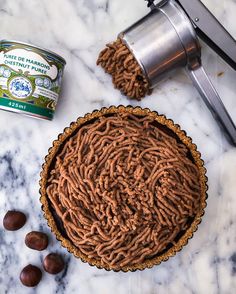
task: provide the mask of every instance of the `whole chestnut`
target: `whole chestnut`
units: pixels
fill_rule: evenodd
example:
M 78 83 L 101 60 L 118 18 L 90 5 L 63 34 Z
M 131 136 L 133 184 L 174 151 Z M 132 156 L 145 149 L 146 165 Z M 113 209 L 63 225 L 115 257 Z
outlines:
M 5 215 L 3 219 L 3 225 L 6 230 L 13 231 L 17 230 L 24 226 L 24 225 L 26 222 L 26 218 L 25 214 L 19 211 L 8 211 Z
M 26 246 L 27 246 L 32 249 L 36 250 L 41 251 L 47 248 L 48 244 L 48 238 L 46 234 L 42 232 L 34 231 L 32 231 L 27 234 L 25 238 L 25 242 Z
M 45 271 L 51 274 L 56 274 L 60 272 L 64 269 L 64 261 L 60 255 L 56 253 L 50 253 L 44 258 L 43 265 Z
M 40 281 L 42 277 L 42 273 L 40 269 L 37 267 L 33 265 L 30 264 L 23 268 L 23 269 L 20 274 L 20 279 L 23 285 L 27 286 L 28 287 L 35 287 Z

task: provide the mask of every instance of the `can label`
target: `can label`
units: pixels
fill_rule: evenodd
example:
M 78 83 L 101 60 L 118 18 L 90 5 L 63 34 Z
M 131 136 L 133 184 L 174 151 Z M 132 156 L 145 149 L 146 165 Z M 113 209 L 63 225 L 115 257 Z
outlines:
M 58 99 L 64 67 L 65 63 L 52 53 L 27 45 L 11 41 L 2 41 L 0 45 L 0 107 L 14 111 L 23 111 L 30 114 L 48 119 L 52 119 Z

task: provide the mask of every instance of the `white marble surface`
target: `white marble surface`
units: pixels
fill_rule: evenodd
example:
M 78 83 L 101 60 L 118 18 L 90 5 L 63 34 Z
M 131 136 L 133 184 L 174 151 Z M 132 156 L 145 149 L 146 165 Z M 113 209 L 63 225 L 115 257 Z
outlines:
M 55 51 L 65 57 L 67 64 L 64 77 L 63 90 L 55 118 L 53 122 L 41 121 L 2 111 L 0 113 L 0 289 L 0 293 L 23 293 L 112 294 L 196 293 L 194 294 L 236 293 L 236 193 L 236 149 L 229 145 L 185 73 L 180 71 L 170 79 L 160 84 L 155 90 L 152 96 L 144 99 L 141 103 L 128 100 L 112 87 L 110 77 L 94 65 L 97 55 L 107 41 L 114 40 L 119 32 L 148 12 L 143 0 L 31 0 L 0 0 L 0 32 L 1 38 L 15 39 L 39 45 Z M 39 253 L 29 249 L 24 244 L 24 237 L 27 232 L 38 229 L 50 233 L 41 212 L 39 198 L 39 174 L 44 158 L 53 140 L 70 122 L 90 111 L 113 104 L 140 105 L 165 114 L 181 125 L 193 139 L 201 152 L 208 171 L 209 183 L 209 193 L 208 204 L 203 221 L 192 239 L 182 252 L 167 262 L 148 270 L 128 274 L 109 272 L 91 267 L 68 254 L 54 237 L 50 234 L 50 245 L 46 251 Z M 236 120 L 236 74 L 214 53 L 203 44 L 203 61 L 210 76 L 232 116 Z M 18 277 L 23 266 L 32 263 L 41 267 L 41 262 L 46 253 L 56 251 L 62 253 L 67 262 L 68 266 L 64 272 L 54 277 L 44 273 L 42 282 L 34 289 L 29 289 L 22 286 Z M 224 24 L 236 39 L 235 13 L 236 9 L 236 0 L 205 0 L 203 1 Z M 6 232 L 2 226 L 2 218 L 8 209 L 20 209 L 28 215 L 28 223 L 18 232 Z M 221 76 L 217 76 L 219 72 L 224 72 Z

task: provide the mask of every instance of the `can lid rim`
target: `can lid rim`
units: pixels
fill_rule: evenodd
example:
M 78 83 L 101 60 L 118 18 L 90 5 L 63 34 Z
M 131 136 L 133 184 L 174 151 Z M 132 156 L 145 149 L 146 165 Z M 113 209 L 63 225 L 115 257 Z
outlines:
M 47 49 L 40 46 L 35 45 L 25 42 L 23 42 L 15 40 L 9 39 L 11 40 L 5 39 L 4 39 L 0 41 L 0 43 L 5 42 L 13 43 L 17 43 L 22 45 L 26 45 L 30 47 L 38 49 L 50 54 L 54 55 L 56 57 L 66 65 L 66 61 L 63 57 L 56 53 L 52 51 Z

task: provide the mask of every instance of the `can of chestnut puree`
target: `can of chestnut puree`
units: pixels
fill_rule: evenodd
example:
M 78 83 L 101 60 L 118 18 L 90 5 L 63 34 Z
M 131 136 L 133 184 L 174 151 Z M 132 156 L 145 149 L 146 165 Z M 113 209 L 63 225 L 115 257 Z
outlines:
M 0 43 L 0 109 L 23 114 L 33 117 L 52 121 L 59 95 L 62 81 L 63 71 L 66 63 L 65 59 L 55 53 L 45 49 L 29 44 L 11 40 L 2 40 Z

